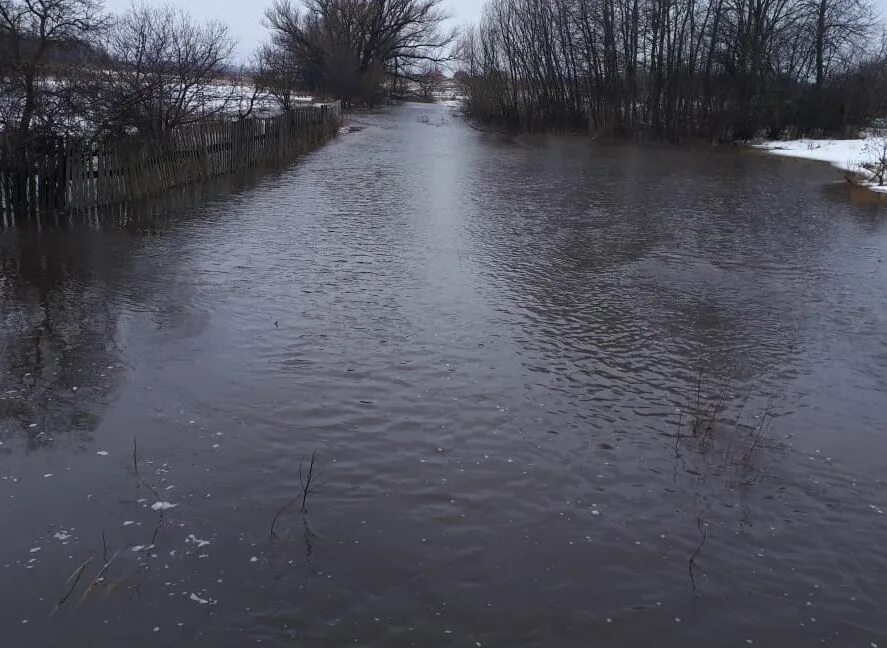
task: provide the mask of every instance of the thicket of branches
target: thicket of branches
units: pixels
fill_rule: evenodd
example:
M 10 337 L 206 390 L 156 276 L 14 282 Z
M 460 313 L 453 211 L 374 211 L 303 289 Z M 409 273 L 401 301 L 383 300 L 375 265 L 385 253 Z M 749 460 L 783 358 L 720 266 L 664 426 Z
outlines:
M 90 138 L 110 137 L 125 133 L 154 134 L 226 111 L 240 98 L 228 72 L 234 42 L 225 25 L 212 21 L 201 23 L 170 6 L 134 5 L 119 17 L 106 14 L 99 0 L 0 0 L 0 130 L 20 143 L 21 148 L 41 138 L 74 134 Z
M 481 23 L 463 38 L 461 54 L 468 74 L 464 81 L 470 113 L 480 119 L 503 123 L 515 129 L 583 129 L 612 134 L 646 133 L 676 139 L 689 135 L 720 139 L 748 138 L 761 133 L 776 135 L 791 127 L 806 131 L 839 131 L 887 113 L 887 51 L 875 39 L 877 27 L 874 11 L 867 0 L 488 0 Z
M 435 65 L 447 60 L 455 32 L 443 30 L 442 24 L 447 17 L 441 7 L 444 0 L 302 0 L 301 5 L 288 0 L 276 0 L 266 12 L 266 24 L 271 32 L 271 41 L 259 50 L 257 80 L 286 106 L 299 90 L 341 99 L 346 106 L 354 102 L 375 103 L 399 80 L 424 78 Z

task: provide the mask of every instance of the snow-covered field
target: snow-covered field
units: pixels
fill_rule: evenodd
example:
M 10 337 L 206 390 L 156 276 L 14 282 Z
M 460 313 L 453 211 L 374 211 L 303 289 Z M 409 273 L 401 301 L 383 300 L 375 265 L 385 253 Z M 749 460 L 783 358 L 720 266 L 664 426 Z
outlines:
M 879 185 L 869 168 L 878 164 L 887 149 L 887 139 L 883 136 L 869 136 L 861 139 L 836 140 L 828 139 L 804 139 L 768 142 L 754 147 L 775 155 L 820 161 L 829 163 L 841 170 L 853 174 L 862 184 L 875 191 L 887 193 L 887 185 Z

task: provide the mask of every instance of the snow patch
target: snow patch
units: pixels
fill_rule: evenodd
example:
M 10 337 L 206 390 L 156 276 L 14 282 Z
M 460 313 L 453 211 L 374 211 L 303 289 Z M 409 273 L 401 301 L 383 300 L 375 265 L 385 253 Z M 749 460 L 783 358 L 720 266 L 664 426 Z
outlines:
M 767 142 L 754 147 L 774 155 L 825 162 L 843 171 L 869 176 L 862 165 L 874 162 L 882 147 L 881 137 L 869 136 L 862 139 L 803 139 Z M 865 186 L 875 191 L 887 192 L 887 187 L 869 183 Z

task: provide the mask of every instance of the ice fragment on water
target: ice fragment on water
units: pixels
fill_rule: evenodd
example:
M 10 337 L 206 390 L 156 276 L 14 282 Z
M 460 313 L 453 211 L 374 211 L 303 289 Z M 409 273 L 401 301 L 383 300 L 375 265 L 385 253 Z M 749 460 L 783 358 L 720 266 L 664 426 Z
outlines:
M 190 534 L 186 540 L 186 542 L 192 542 L 196 544 L 198 549 L 211 543 L 209 541 L 198 539 L 194 534 Z

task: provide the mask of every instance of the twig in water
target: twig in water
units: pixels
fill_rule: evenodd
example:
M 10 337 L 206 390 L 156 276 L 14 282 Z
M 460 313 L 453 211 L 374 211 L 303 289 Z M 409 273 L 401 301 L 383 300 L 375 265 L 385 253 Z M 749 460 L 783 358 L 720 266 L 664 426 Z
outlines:
M 723 407 L 724 401 L 729 384 L 726 379 L 716 401 L 705 429 L 706 436 L 711 440 L 717 417 Z
M 299 473 L 299 478 L 303 493 L 302 498 L 301 510 L 303 513 L 307 512 L 307 507 L 306 503 L 308 494 L 311 490 L 311 485 L 314 474 L 314 468 L 317 455 L 317 450 L 312 453 L 307 475 L 303 480 L 302 469 L 302 465 L 300 462 Z
M 150 544 L 152 545 L 156 544 L 156 540 L 164 522 L 165 509 L 161 507 L 158 511 L 158 519 L 153 532 Z M 138 482 L 152 492 L 152 493 L 158 502 L 162 499 L 158 491 L 149 483 L 142 478 L 137 476 Z
M 691 556 L 688 562 L 688 570 L 692 588 L 695 593 L 696 590 L 696 583 L 694 573 L 694 568 L 696 565 L 696 560 L 704 546 L 707 539 L 707 529 L 702 513 L 697 518 L 697 526 L 700 530 L 701 536 L 700 542 L 696 549 Z
M 102 530 L 103 555 L 103 562 L 107 562 L 107 548 L 108 550 L 106 539 L 105 532 L 106 531 Z
M 676 458 L 680 456 L 679 447 L 681 436 L 681 431 L 683 412 L 681 412 L 679 418 L 675 440 L 675 446 L 674 453 Z
M 772 398 L 761 416 L 761 422 L 755 430 L 752 444 L 743 457 L 742 462 L 743 467 L 747 469 L 750 468 L 752 456 L 762 442 L 767 429 L 770 413 L 772 406 Z
M 52 614 L 55 614 L 60 608 L 67 601 L 74 591 L 83 573 L 91 561 L 95 559 L 96 555 L 93 555 L 78 566 L 71 574 L 65 582 L 71 583 L 70 587 L 67 591 L 57 602 Z
M 733 432 L 730 436 L 730 440 L 729 444 L 725 450 L 723 456 L 723 460 L 719 467 L 725 470 L 733 459 L 733 453 L 736 441 L 740 434 L 743 416 L 746 408 L 751 397 L 751 393 L 747 392 L 741 403 L 740 407 L 734 418 L 734 423 Z
M 133 465 L 134 475 L 138 484 L 143 486 L 150 491 L 158 502 L 162 499 L 158 491 L 139 474 L 136 437 L 133 437 Z M 156 540 L 164 522 L 164 509 L 160 508 L 158 512 L 159 514 L 157 523 L 152 534 L 151 545 L 156 544 Z
M 278 518 L 296 502 L 298 498 L 297 498 L 289 502 L 279 509 L 273 518 L 270 530 L 269 538 L 274 539 L 272 538 L 276 537 L 275 528 Z
M 79 600 L 78 605 L 82 603 L 102 578 L 121 551 L 119 549 L 111 558 L 111 559 L 105 562 L 103 566 L 94 578 Z
M 304 529 L 303 538 L 306 549 L 306 559 L 310 559 L 313 548 L 313 539 L 317 536 L 311 528 L 308 520 L 308 516 L 304 516 L 303 520 L 304 522 Z
M 135 435 L 133 438 L 133 468 L 135 476 L 138 478 L 139 474 L 138 466 L 137 451 L 137 443 Z
M 151 540 L 150 545 L 156 545 L 158 535 L 163 525 L 164 521 L 164 510 L 161 509 L 159 512 L 159 517 L 154 529 Z
M 307 513 L 307 507 L 306 502 L 309 492 L 311 492 L 311 484 L 314 477 L 314 468 L 317 456 L 316 450 L 312 454 L 306 477 L 303 476 L 303 462 L 300 462 L 299 471 L 299 478 L 302 489 L 301 501 L 301 513 Z M 297 503 L 300 497 L 296 497 L 278 510 L 273 519 L 270 529 L 269 537 L 272 539 L 276 537 L 275 528 L 277 522 L 280 516 Z
M 701 399 L 701 387 L 703 376 L 703 370 L 704 369 L 700 368 L 699 377 L 697 383 L 697 398 L 695 411 L 695 415 L 696 419 L 693 426 L 693 435 L 695 436 L 698 431 L 697 427 L 699 422 Z

